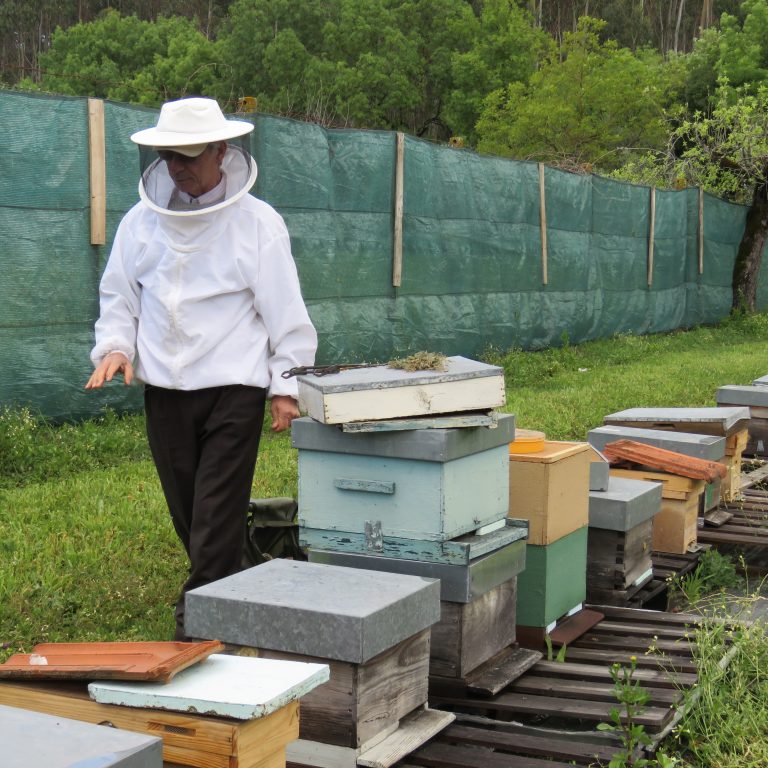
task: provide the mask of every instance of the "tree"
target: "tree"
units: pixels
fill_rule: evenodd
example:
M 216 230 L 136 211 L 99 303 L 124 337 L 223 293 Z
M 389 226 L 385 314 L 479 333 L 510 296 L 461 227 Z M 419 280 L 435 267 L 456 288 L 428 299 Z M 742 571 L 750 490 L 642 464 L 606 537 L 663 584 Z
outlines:
M 215 62 L 213 44 L 204 37 L 189 20 L 179 17 L 167 18 L 161 17 L 155 22 L 142 21 L 135 16 L 124 17 L 112 9 L 93 21 L 74 25 L 65 30 L 58 28 L 52 38 L 50 49 L 39 56 L 40 73 L 39 84 L 31 81 L 22 81 L 23 87 L 40 89 L 68 95 L 85 95 L 156 106 L 168 99 L 180 97 L 191 93 L 204 94 L 210 91 L 215 80 Z
M 530 15 L 511 0 L 484 0 L 479 20 L 470 29 L 472 36 L 471 47 L 465 52 L 457 51 L 452 58 L 452 87 L 447 97 L 444 113 L 455 134 L 464 136 L 471 145 L 475 143 L 477 136 L 475 127 L 487 95 L 512 83 L 525 83 L 535 70 L 539 60 L 549 49 L 549 40 L 542 31 L 534 28 Z
M 474 15 L 466 0 L 309 0 L 298 5 L 292 0 L 238 0 L 231 6 L 229 20 L 221 30 L 219 43 L 220 59 L 240 94 L 256 97 L 259 110 L 313 120 L 328 125 L 346 125 L 374 128 L 404 129 L 424 135 L 432 126 L 441 139 L 449 136 L 443 117 L 446 91 L 452 87 L 450 59 L 453 52 L 469 46 Z
M 709 116 L 698 114 L 691 119 L 683 121 L 673 137 L 685 148 L 671 168 L 677 178 L 684 177 L 688 182 L 738 202 L 749 204 L 744 231 L 734 264 L 732 310 L 753 312 L 756 308 L 757 284 L 763 252 L 768 234 L 768 85 L 759 85 L 755 94 L 743 87 L 735 96 L 726 89 L 721 89 L 718 102 Z
M 598 36 L 605 23 L 585 17 L 580 20 L 577 32 L 566 34 L 563 45 L 532 75 L 528 84 L 513 83 L 490 94 L 486 100 L 477 128 L 480 150 L 523 159 L 534 159 L 569 168 L 606 169 L 614 168 L 624 160 L 626 153 L 663 145 L 666 134 L 664 107 L 669 98 L 669 77 L 658 54 L 637 56 L 627 49 L 621 49 L 610 41 L 601 44 Z

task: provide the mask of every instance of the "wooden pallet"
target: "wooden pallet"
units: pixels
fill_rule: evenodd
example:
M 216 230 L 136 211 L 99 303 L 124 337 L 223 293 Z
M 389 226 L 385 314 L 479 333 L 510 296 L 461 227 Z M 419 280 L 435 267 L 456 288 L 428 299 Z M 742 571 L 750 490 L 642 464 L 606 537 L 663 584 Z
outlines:
M 565 662 L 540 661 L 493 697 L 434 694 L 430 691 L 430 706 L 455 712 L 457 721 L 409 756 L 397 767 L 436 766 L 443 768 L 500 768 L 524 766 L 606 765 L 618 745 L 595 728 L 600 722 L 609 722 L 611 709 L 617 706 L 610 671 L 612 663 L 630 664 L 630 657 L 637 657 L 635 677 L 650 694 L 650 702 L 638 720 L 652 737 L 667 729 L 674 715 L 674 705 L 682 700 L 683 691 L 696 683 L 696 670 L 692 655 L 693 631 L 697 616 L 601 605 L 587 608 L 605 615 L 603 619 L 566 647 Z
M 704 525 L 698 531 L 698 541 L 714 546 L 724 554 L 743 558 L 747 571 L 752 574 L 765 575 L 768 571 L 768 492 L 747 486 L 742 488 L 743 500 L 720 505 L 720 509 L 727 511 L 731 517 L 723 524 L 718 526 Z

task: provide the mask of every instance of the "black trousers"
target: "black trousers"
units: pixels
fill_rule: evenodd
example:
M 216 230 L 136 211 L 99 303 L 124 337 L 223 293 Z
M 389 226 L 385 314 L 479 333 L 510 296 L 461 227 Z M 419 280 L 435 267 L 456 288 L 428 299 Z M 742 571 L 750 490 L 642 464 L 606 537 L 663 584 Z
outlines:
M 148 441 L 175 529 L 189 557 L 190 569 L 176 604 L 176 639 L 185 639 L 184 622 L 184 605 L 186 592 L 225 577 L 241 570 L 246 520 L 266 401 L 266 391 L 260 388 L 235 385 L 188 391 L 165 389 L 148 385 L 145 389 L 145 406 Z

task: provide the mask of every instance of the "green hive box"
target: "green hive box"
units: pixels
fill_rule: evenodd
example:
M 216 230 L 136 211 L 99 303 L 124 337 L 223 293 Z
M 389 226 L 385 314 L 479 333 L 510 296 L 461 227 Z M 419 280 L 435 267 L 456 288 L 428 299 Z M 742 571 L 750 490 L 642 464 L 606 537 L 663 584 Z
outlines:
M 526 545 L 526 568 L 519 574 L 516 619 L 517 625 L 535 627 L 546 627 L 562 617 L 569 611 L 586 600 L 586 574 L 588 526 L 584 526 L 548 545 Z

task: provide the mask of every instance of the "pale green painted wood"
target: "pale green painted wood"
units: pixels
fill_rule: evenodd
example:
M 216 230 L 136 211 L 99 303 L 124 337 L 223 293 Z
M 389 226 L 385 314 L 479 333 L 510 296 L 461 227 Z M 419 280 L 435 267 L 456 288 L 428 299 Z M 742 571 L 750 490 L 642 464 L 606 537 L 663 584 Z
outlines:
M 304 528 L 365 534 L 366 524 L 379 523 L 382 536 L 410 539 L 446 541 L 502 519 L 507 515 L 509 504 L 508 446 L 501 446 L 447 462 L 429 462 L 407 459 L 375 457 L 317 451 L 299 451 L 299 523 Z
M 584 526 L 546 546 L 528 544 L 526 548 L 526 568 L 518 577 L 517 624 L 524 626 L 544 627 L 561 618 L 570 610 L 586 600 L 586 573 L 588 526 Z

